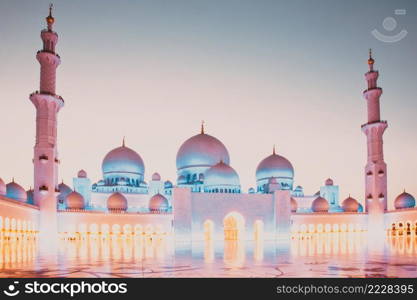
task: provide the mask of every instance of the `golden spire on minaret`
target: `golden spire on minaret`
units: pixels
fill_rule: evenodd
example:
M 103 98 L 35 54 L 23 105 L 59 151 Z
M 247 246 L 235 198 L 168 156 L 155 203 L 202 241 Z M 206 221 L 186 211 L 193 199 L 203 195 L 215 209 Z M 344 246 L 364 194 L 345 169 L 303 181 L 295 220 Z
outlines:
M 372 53 L 372 49 L 369 49 L 369 53 L 368 64 L 370 68 L 371 72 L 373 70 L 374 58 L 373 60 Z
M 46 18 L 47 26 L 48 26 L 48 30 L 52 30 L 52 25 L 53 25 L 55 20 L 53 16 L 52 15 L 53 4 L 51 3 L 49 6 L 49 14 Z
M 273 148 L 273 155 L 276 155 L 276 148 L 274 143 Z

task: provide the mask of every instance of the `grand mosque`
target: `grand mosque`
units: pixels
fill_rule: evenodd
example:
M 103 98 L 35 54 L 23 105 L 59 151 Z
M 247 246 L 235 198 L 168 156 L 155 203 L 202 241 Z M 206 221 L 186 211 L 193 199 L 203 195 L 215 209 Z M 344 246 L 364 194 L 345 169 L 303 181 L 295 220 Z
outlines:
M 387 168 L 383 154 L 383 134 L 389 123 L 380 118 L 380 97 L 383 91 L 377 84 L 379 72 L 373 68 L 375 62 L 370 51 L 365 76 L 367 86 L 363 93 L 367 106 L 368 120 L 361 128 L 367 139 L 367 160 L 363 175 L 365 187 L 362 199 L 340 198 L 338 185 L 331 178 L 323 179 L 323 185 L 313 194 L 305 194 L 302 187 L 294 184 L 295 170 L 291 162 L 274 149 L 257 166 L 254 186 L 247 191 L 242 190 L 238 174 L 232 167 L 229 153 L 223 142 L 206 132 L 203 124 L 198 132 L 184 142 L 178 150 L 176 158 L 177 178 L 172 181 L 163 179 L 159 173 L 153 173 L 147 183 L 145 173 L 145 163 L 139 153 L 132 149 L 124 141 L 105 156 L 101 164 L 102 178 L 95 180 L 90 179 L 86 170 L 78 170 L 71 186 L 57 180 L 60 163 L 58 154 L 57 131 L 58 113 L 64 106 L 64 99 L 55 92 L 56 70 L 62 60 L 56 52 L 58 34 L 52 29 L 55 21 L 51 8 L 46 20 L 47 27 L 41 31 L 43 48 L 37 52 L 36 57 L 40 64 L 40 88 L 28 96 L 36 110 L 36 140 L 33 159 L 34 177 L 33 189 L 27 190 L 13 180 L 6 184 L 0 178 L 0 228 L 4 238 L 20 238 L 27 235 L 47 239 L 55 236 L 66 239 L 81 239 L 93 236 L 101 238 L 171 236 L 177 241 L 257 239 L 275 240 L 299 234 L 345 232 L 356 232 L 379 230 L 391 235 L 417 235 L 417 210 L 414 197 L 404 191 L 392 200 L 387 198 Z M 395 209 L 388 210 L 387 201 L 393 201 Z

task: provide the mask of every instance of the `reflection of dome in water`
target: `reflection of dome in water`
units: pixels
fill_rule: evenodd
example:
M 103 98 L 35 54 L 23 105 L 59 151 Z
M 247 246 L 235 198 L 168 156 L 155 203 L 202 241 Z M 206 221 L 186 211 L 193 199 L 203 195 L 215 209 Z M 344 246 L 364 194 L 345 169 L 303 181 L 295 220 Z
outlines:
M 103 175 L 105 179 L 110 178 L 127 178 L 138 179 L 142 180 L 145 170 L 143 161 L 139 154 L 133 150 L 127 147 L 123 144 L 122 146 L 114 149 L 107 154 L 103 160 L 102 165 L 102 169 Z
M 152 212 L 165 212 L 168 210 L 169 206 L 168 200 L 162 195 L 158 193 L 151 198 L 149 202 L 149 210 Z
M 107 207 L 109 211 L 126 211 L 128 207 L 127 202 L 127 200 L 124 195 L 118 192 L 116 192 L 109 196 L 109 197 L 107 200 Z
M 216 138 L 210 135 L 204 133 L 204 131 L 202 128 L 202 132 L 190 138 L 183 143 L 178 151 L 176 159 L 176 165 L 178 170 L 191 167 L 210 167 L 216 164 L 222 160 L 228 165 L 230 161 L 228 151 L 222 142 Z
M 394 202 L 394 205 L 395 209 L 414 208 L 416 203 L 415 200 L 415 199 L 411 194 L 407 193 L 404 190 L 404 192 L 397 196 Z
M 74 191 L 67 195 L 65 202 L 66 202 L 66 208 L 69 209 L 76 209 L 80 210 L 84 209 L 84 197 L 79 193 L 75 191 Z
M 342 207 L 344 212 L 357 212 L 359 208 L 359 204 L 357 200 L 349 196 L 349 197 L 345 199 L 342 203 Z
M 324 198 L 319 196 L 319 197 L 315 199 L 312 203 L 312 207 L 311 208 L 313 212 L 328 212 L 329 208 L 329 206 L 328 201 Z
M 13 181 L 7 184 L 6 187 L 6 195 L 7 197 L 12 199 L 21 201 L 26 202 L 27 200 L 27 194 L 24 188 L 18 184 L 14 182 L 14 179 Z

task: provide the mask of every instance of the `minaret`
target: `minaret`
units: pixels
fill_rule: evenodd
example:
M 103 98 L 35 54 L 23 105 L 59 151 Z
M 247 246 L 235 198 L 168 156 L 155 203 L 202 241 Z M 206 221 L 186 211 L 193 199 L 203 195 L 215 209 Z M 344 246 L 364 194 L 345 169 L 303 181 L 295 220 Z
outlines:
M 380 72 L 374 70 L 374 60 L 370 49 L 368 62 L 369 70 L 365 75 L 368 87 L 363 93 L 364 97 L 367 102 L 368 122 L 362 126 L 362 131 L 367 135 L 367 163 L 365 169 L 365 194 L 366 212 L 368 212 L 370 226 L 376 228 L 383 225 L 383 215 L 387 208 L 387 167 L 383 155 L 383 134 L 388 125 L 386 121 L 381 121 L 380 116 L 380 97 L 382 93 L 382 89 L 377 86 L 377 80 Z
M 41 38 L 43 42 L 43 49 L 38 51 L 36 57 L 39 62 L 41 67 L 40 74 L 40 90 L 30 95 L 30 99 L 36 108 L 36 140 L 34 148 L 34 202 L 40 209 L 40 230 L 41 234 L 56 234 L 57 222 L 57 203 L 58 169 L 59 161 L 57 151 L 57 114 L 64 104 L 63 98 L 55 94 L 56 82 L 56 69 L 60 63 L 60 58 L 55 52 L 55 47 L 57 43 L 58 37 L 57 33 L 53 31 L 54 18 L 52 16 L 52 3 L 49 9 L 49 14 L 46 18 L 47 28 L 41 31 Z

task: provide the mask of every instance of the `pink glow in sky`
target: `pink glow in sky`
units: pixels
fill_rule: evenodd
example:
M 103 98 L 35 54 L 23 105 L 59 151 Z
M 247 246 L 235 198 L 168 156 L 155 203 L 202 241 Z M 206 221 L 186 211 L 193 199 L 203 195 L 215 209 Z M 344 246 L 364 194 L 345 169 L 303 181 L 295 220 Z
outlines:
M 201 119 L 206 121 L 206 132 L 220 139 L 229 150 L 232 165 L 239 174 L 244 191 L 255 184 L 255 170 L 259 161 L 271 153 L 273 144 L 277 146 L 277 152 L 291 161 L 295 169 L 295 184 L 303 186 L 306 194 L 314 194 L 327 177 L 331 177 L 341 187 L 341 200 L 350 195 L 363 202 L 364 186 L 363 170 L 366 160 L 366 139 L 359 126 L 366 122 L 366 104 L 361 92 L 366 88 L 364 77 L 368 48 L 374 48 L 376 68 L 380 70 L 379 84 L 384 90 L 381 100 L 382 118 L 388 120 L 389 127 L 385 134 L 385 160 L 388 165 L 388 189 L 390 206 L 394 197 L 404 189 L 417 196 L 417 185 L 414 173 L 417 168 L 416 103 L 417 87 L 415 83 L 416 55 L 416 4 L 412 1 L 398 1 L 393 5 L 379 1 L 361 1 L 345 4 L 341 1 L 315 1 L 314 5 L 305 1 L 284 2 L 268 1 L 131 1 L 55 1 L 55 29 L 59 35 L 57 50 L 63 60 L 57 74 L 57 91 L 67 102 L 59 114 L 58 144 L 61 161 L 60 176 L 69 184 L 79 169 L 84 168 L 94 182 L 101 178 L 101 162 L 107 152 L 120 145 L 125 135 L 127 145 L 138 152 L 145 162 L 147 181 L 155 170 L 165 179 L 176 181 L 175 156 L 182 142 L 199 131 Z M 2 41 L 0 52 L 1 111 L 2 145 L 0 151 L 0 177 L 8 182 L 13 177 L 27 188 L 32 184 L 33 173 L 32 162 L 35 127 L 35 109 L 27 97 L 39 87 L 39 65 L 35 58 L 36 51 L 41 48 L 40 32 L 47 14 L 48 1 L 3 1 L 0 5 L 0 34 Z M 406 39 L 395 44 L 383 44 L 370 34 L 394 8 L 407 8 L 408 14 L 401 24 L 410 32 Z

